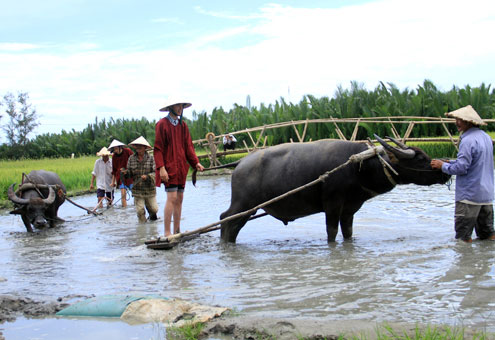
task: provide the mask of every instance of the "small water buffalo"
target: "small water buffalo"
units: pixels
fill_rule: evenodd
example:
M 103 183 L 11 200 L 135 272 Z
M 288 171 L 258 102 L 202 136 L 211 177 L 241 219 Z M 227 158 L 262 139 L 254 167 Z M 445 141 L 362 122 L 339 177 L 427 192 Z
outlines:
M 59 207 L 64 203 L 65 199 L 66 188 L 56 173 L 43 170 L 32 170 L 26 177 L 26 179 L 20 188 L 20 198 L 14 190 L 15 183 L 10 186 L 8 190 L 8 197 L 15 205 L 16 209 L 10 212 L 10 214 L 19 214 L 28 232 L 33 232 L 32 225 L 36 228 L 43 228 L 47 226 L 53 227 L 57 224 L 64 221 L 57 216 Z
M 285 224 L 298 218 L 321 212 L 325 213 L 328 242 L 334 242 L 340 225 L 344 239 L 351 238 L 353 231 L 353 218 L 364 202 L 373 197 L 390 191 L 398 184 L 407 184 L 412 183 L 420 185 L 442 184 L 447 182 L 450 176 L 431 168 L 430 159 L 424 151 L 415 147 L 409 147 L 389 137 L 398 147 L 392 146 L 376 136 L 387 152 L 382 158 L 396 171 L 387 170 L 376 156 L 359 163 L 352 163 L 332 174 L 323 182 L 312 186 L 263 208 L 270 215 L 280 220 Z M 232 175 L 230 208 L 220 215 L 221 219 L 250 209 L 260 204 L 319 178 L 323 174 L 346 162 L 350 156 L 368 149 L 366 144 L 346 141 L 319 141 L 307 143 L 294 143 L 284 144 L 257 151 L 240 160 Z M 221 239 L 227 242 L 235 242 L 239 232 L 251 216 L 244 216 L 221 224 Z

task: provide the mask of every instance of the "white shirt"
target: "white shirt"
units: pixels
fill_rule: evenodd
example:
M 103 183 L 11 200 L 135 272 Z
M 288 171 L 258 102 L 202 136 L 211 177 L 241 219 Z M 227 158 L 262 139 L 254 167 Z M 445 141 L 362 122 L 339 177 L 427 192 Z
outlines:
M 229 135 L 232 139 L 233 140 L 228 140 L 226 136 L 223 137 L 223 144 L 229 144 L 229 146 L 232 142 L 236 142 L 237 141 L 235 137 L 236 136 L 230 135 Z
M 111 187 L 112 175 L 112 160 L 110 159 L 105 163 L 102 158 L 95 160 L 94 168 L 92 173 L 96 178 L 96 183 L 97 189 L 101 189 L 107 192 L 110 192 L 114 189 Z

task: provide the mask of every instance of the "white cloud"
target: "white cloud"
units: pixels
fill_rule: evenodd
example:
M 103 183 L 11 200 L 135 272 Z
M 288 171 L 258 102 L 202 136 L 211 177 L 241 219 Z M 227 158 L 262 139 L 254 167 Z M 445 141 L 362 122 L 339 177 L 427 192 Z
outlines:
M 338 84 L 346 86 L 354 79 L 372 88 L 380 81 L 395 83 L 398 87 L 415 87 L 425 79 L 431 79 L 435 84 L 449 88 L 453 85 L 478 85 L 482 81 L 489 83 L 495 76 L 492 65 L 495 55 L 491 34 L 495 19 L 490 13 L 495 13 L 495 1 L 397 1 L 385 0 L 366 4 L 335 9 L 304 9 L 278 5 L 262 7 L 255 20 L 211 34 L 197 37 L 172 50 L 154 50 L 133 52 L 74 49 L 64 53 L 32 51 L 28 53 L 11 53 L 0 45 L 0 93 L 21 91 L 28 92 L 32 101 L 47 124 L 68 124 L 65 129 L 70 130 L 74 122 L 66 117 L 73 117 L 85 124 L 75 129 L 81 129 L 95 117 L 138 118 L 144 115 L 151 119 L 159 119 L 159 110 L 169 95 L 180 95 L 194 104 L 186 114 L 190 116 L 192 110 L 210 112 L 217 105 L 229 110 L 235 103 L 244 104 L 247 95 L 251 95 L 252 105 L 273 103 L 280 97 L 297 103 L 305 94 L 332 96 Z M 246 35 L 265 37 L 240 48 L 220 48 L 218 43 L 226 39 L 244 39 Z M 46 125 L 55 129 L 55 125 Z
M 21 43 L 0 43 L 0 52 L 16 52 L 32 50 L 40 48 L 40 46 L 35 44 Z

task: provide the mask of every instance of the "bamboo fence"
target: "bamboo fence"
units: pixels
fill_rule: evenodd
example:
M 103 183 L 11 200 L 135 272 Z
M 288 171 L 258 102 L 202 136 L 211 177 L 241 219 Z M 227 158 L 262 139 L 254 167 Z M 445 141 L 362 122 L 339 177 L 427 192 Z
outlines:
M 395 116 L 391 117 L 334 118 L 304 120 L 283 122 L 250 128 L 229 133 L 233 135 L 242 135 L 247 134 L 247 138 L 243 139 L 243 146 L 236 150 L 218 152 L 218 145 L 222 144 L 222 140 L 225 135 L 216 136 L 211 132 L 206 135 L 206 138 L 193 141 L 193 144 L 203 147 L 206 151 L 206 154 L 198 156 L 200 158 L 209 158 L 211 167 L 221 164 L 216 157 L 234 154 L 250 152 L 266 147 L 267 136 L 263 134 L 267 131 L 273 129 L 288 127 L 293 126 L 299 143 L 310 142 L 311 138 L 306 135 L 308 124 L 333 124 L 336 133 L 340 138 L 336 140 L 346 140 L 360 142 L 356 138 L 359 127 L 361 123 L 372 124 L 389 124 L 393 137 L 405 143 L 412 141 L 417 142 L 425 142 L 429 141 L 442 142 L 451 142 L 457 150 L 458 137 L 457 139 L 447 130 L 447 124 L 455 124 L 455 119 L 450 118 L 436 117 Z M 409 138 L 412 132 L 414 127 L 423 124 L 441 124 L 449 138 L 423 137 L 425 138 Z M 338 126 L 342 124 L 354 124 L 354 128 L 351 136 L 346 136 Z M 395 126 L 399 124 L 408 124 L 407 129 L 402 137 Z M 495 122 L 495 119 L 484 119 L 486 123 Z M 297 127 L 303 124 L 303 132 L 300 133 Z M 253 134 L 260 132 L 257 138 L 253 137 Z M 249 146 L 246 139 L 250 141 Z M 294 142 L 291 137 L 290 142 Z

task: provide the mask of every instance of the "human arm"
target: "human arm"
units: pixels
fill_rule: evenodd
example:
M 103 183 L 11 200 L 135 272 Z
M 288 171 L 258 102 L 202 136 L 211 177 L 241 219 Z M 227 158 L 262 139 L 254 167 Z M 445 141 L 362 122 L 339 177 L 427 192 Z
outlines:
M 166 183 L 169 179 L 169 177 L 165 167 L 164 153 L 167 145 L 165 131 L 163 127 L 164 123 L 161 119 L 156 125 L 155 130 L 155 139 L 153 151 L 154 160 L 156 169 L 158 170 L 161 181 Z M 161 184 L 157 183 L 157 187 Z
M 452 175 L 465 175 L 468 171 L 471 166 L 473 159 L 473 153 L 475 152 L 474 145 L 471 140 L 466 139 L 461 142 L 458 153 L 456 159 L 448 162 L 443 162 L 441 169 L 445 173 Z
M 195 151 L 189 131 L 188 126 L 184 123 L 183 122 L 184 134 L 184 141 L 185 145 L 184 148 L 186 155 L 185 154 L 187 161 L 192 168 L 195 168 L 201 171 L 205 170 L 204 169 L 199 162 L 199 160 L 195 152 Z M 204 170 L 200 170 L 201 167 Z M 198 166 L 199 163 L 200 168 Z
M 93 190 L 94 188 L 94 182 L 95 178 L 96 178 L 94 174 L 92 174 L 90 185 L 90 190 Z

